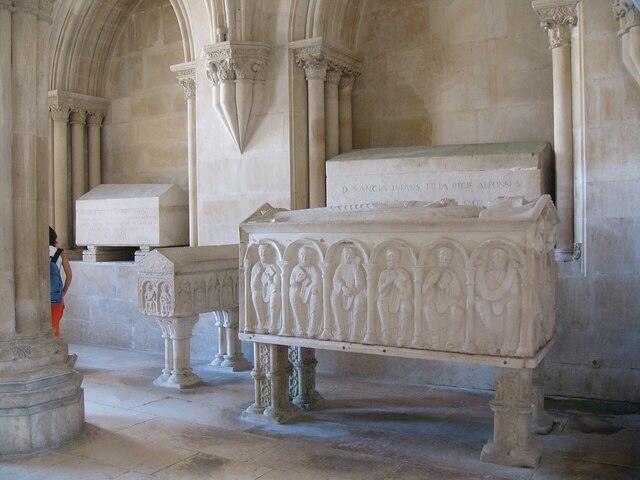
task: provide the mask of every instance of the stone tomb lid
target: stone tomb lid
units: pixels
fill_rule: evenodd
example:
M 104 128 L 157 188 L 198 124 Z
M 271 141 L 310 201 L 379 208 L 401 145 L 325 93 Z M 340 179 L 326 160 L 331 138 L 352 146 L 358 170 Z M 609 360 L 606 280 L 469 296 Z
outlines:
M 339 170 L 343 168 L 344 163 L 362 161 L 373 161 L 367 167 L 367 174 L 386 173 L 393 170 L 393 160 L 400 160 L 404 171 L 413 166 L 421 171 L 453 171 L 462 170 L 466 171 L 481 170 L 542 168 L 551 148 L 549 142 L 515 142 L 513 143 L 470 144 L 435 146 L 420 146 L 362 149 L 338 155 L 327 161 L 327 176 L 331 174 L 334 169 Z M 381 159 L 385 162 L 376 162 Z
M 328 231 L 349 230 L 360 226 L 365 229 L 369 223 L 394 225 L 399 224 L 417 225 L 462 223 L 467 226 L 475 224 L 489 228 L 493 225 L 514 222 L 530 222 L 538 218 L 546 206 L 553 203 L 549 194 L 544 194 L 534 201 L 526 203 L 522 197 L 498 198 L 487 207 L 461 206 L 451 199 L 445 199 L 438 202 L 408 202 L 374 203 L 358 205 L 336 206 L 312 209 L 290 211 L 271 207 L 269 204 L 265 204 L 241 224 L 241 231 L 252 232 L 254 225 L 258 231 L 269 230 L 280 231 L 281 227 L 286 231 L 293 225 L 308 225 L 311 230 L 315 231 L 315 227 L 323 228 Z
M 186 192 L 174 184 L 103 184 L 94 188 L 89 192 L 80 197 L 77 201 L 81 206 L 82 202 L 89 201 L 100 201 L 100 209 L 105 209 L 124 206 L 131 208 L 131 200 L 135 199 L 135 207 L 168 206 L 182 206 L 188 204 L 188 197 Z
M 157 248 L 138 261 L 138 274 L 169 273 L 178 274 L 195 273 L 214 270 L 222 268 L 237 268 L 239 260 L 239 244 L 226 244 L 228 245 L 185 247 Z

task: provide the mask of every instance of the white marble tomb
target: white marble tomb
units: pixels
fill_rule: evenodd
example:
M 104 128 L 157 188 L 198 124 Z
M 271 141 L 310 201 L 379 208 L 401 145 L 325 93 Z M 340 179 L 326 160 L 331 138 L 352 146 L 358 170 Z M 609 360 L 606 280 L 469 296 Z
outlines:
M 244 414 L 261 420 L 280 423 L 296 413 L 288 398 L 288 368 L 287 347 L 316 348 L 497 366 L 496 397 L 490 402 L 495 414 L 495 434 L 482 451 L 483 461 L 535 467 L 541 452 L 530 438 L 533 397 L 532 375 L 554 342 L 557 275 L 554 250 L 557 215 L 550 197 L 546 195 L 526 204 L 521 198 L 501 199 L 488 208 L 457 205 L 453 201 L 332 207 L 299 211 L 276 210 L 267 205 L 241 225 L 241 253 L 243 257 L 240 309 L 240 338 L 255 342 L 256 401 Z
M 139 247 L 144 251 L 148 251 L 149 247 L 160 247 L 188 245 L 189 241 L 188 212 L 188 194 L 174 184 L 104 184 L 96 187 L 76 201 L 76 244 L 90 247 L 83 257 L 87 260 L 95 260 L 95 247 Z
M 327 161 L 327 205 L 353 205 L 372 202 L 407 201 L 435 201 L 445 198 L 455 199 L 460 205 L 485 206 L 498 197 L 522 196 L 529 202 L 543 194 L 551 192 L 551 148 L 547 142 L 532 143 L 511 143 L 385 148 L 359 150 L 341 154 Z

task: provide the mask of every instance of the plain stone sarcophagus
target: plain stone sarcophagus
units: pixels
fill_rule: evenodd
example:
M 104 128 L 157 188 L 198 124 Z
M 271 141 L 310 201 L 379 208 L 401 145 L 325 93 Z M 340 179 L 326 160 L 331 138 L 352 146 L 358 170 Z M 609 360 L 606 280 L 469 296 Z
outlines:
M 327 206 L 352 205 L 373 202 L 406 201 L 437 201 L 443 198 L 455 199 L 460 205 L 486 206 L 498 197 L 522 196 L 527 201 L 531 201 L 546 193 L 550 193 L 552 179 L 551 148 L 547 142 L 531 143 L 511 143 L 385 148 L 358 150 L 338 155 L 327 162 Z
M 379 346 L 396 348 L 396 355 L 434 358 L 433 351 L 514 358 L 532 358 L 548 343 L 555 331 L 555 307 L 556 273 L 553 254 L 556 213 L 549 196 L 543 196 L 538 201 L 523 205 L 514 200 L 505 201 L 492 208 L 417 203 L 405 206 L 333 207 L 300 211 L 268 211 L 242 224 L 244 253 L 243 294 L 241 301 L 241 331 L 247 334 L 274 336 L 285 342 L 292 337 L 332 343 L 335 349 L 379 353 Z
M 188 222 L 188 198 L 186 193 L 176 185 L 166 184 L 104 184 L 96 187 L 76 201 L 76 244 L 91 247 L 159 247 L 187 245 L 189 241 Z

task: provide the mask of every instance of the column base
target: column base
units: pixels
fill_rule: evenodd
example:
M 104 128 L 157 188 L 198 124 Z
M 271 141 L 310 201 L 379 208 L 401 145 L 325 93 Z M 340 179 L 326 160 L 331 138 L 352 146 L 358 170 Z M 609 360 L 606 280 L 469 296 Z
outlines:
M 301 396 L 294 397 L 291 402 L 296 405 L 301 409 L 305 411 L 315 410 L 321 407 L 324 399 L 320 393 L 314 390 L 309 399 Z
M 32 336 L 18 336 L 0 342 L 0 352 L 4 353 L 0 361 L 0 384 L 4 385 L 3 392 L 0 396 L 0 432 L 6 432 L 0 438 L 0 459 L 23 457 L 51 450 L 71 441 L 82 432 L 84 425 L 84 395 L 81 386 L 83 376 L 72 368 L 75 358 L 68 356 L 67 344 L 52 335 L 41 334 Z
M 480 457 L 483 462 L 500 464 L 510 466 L 534 468 L 538 466 L 541 456 L 542 450 L 541 446 L 532 441 L 529 447 L 517 447 L 511 450 L 496 445 L 493 441 L 489 441 L 483 448 Z
M 293 404 L 289 404 L 286 408 L 275 410 L 270 407 L 262 408 L 264 407 L 258 407 L 254 404 L 246 409 L 242 414 L 243 418 L 261 423 L 278 425 L 279 424 L 283 424 L 300 415 L 301 410 Z
M 549 434 L 553 427 L 554 421 L 553 417 L 542 408 L 538 412 L 536 407 L 534 407 L 532 419 L 532 429 L 535 434 L 544 435 Z
M 190 388 L 202 383 L 202 379 L 193 373 L 188 374 L 174 375 L 175 374 L 169 375 L 165 374 L 161 375 L 154 380 L 153 384 L 157 386 L 178 389 L 185 389 Z
M 220 354 L 216 354 L 215 358 L 211 361 L 210 366 L 215 367 L 221 367 L 224 360 L 224 355 Z
M 230 368 L 234 372 L 239 372 L 251 370 L 253 367 L 244 357 L 242 353 L 240 353 L 233 355 L 224 355 L 224 359 L 219 366 L 225 368 Z

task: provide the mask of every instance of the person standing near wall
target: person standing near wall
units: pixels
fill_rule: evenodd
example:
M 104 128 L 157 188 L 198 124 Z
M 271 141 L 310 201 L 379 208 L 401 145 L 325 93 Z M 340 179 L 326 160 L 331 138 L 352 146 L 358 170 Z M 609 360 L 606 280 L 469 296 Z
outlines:
M 57 241 L 57 234 L 53 228 L 49 227 L 49 248 L 50 262 L 55 264 L 49 268 L 55 268 L 60 273 L 61 266 L 65 274 L 64 283 L 62 287 L 62 291 L 58 299 L 54 290 L 55 288 L 54 271 L 52 271 L 51 278 L 52 285 L 51 296 L 51 311 L 52 323 L 56 336 L 60 336 L 59 326 L 64 310 L 64 297 L 71 283 L 72 277 L 72 270 L 69 262 L 64 250 L 56 247 Z

